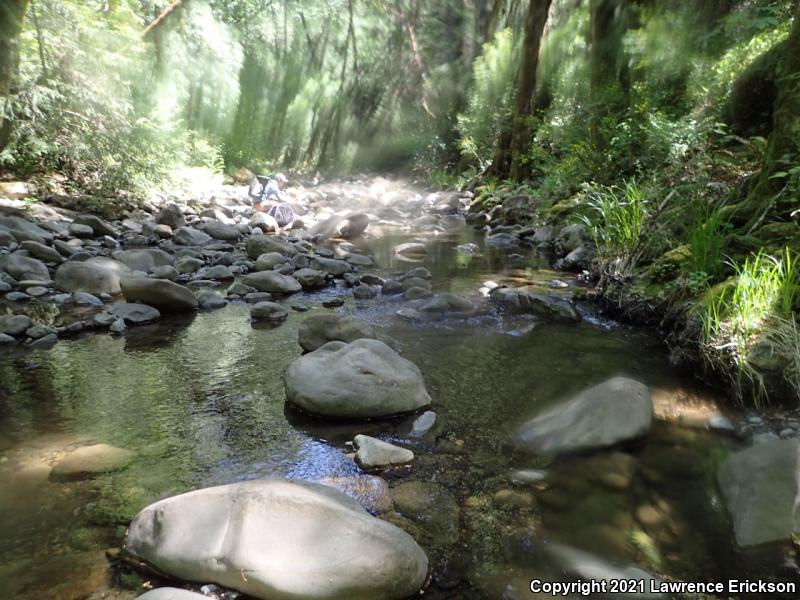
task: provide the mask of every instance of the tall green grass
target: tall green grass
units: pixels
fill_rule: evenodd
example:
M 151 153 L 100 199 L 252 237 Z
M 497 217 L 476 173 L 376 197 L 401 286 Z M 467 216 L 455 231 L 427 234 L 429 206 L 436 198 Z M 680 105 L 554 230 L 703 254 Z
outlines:
M 622 186 L 603 186 L 590 191 L 587 197 L 586 213 L 580 218 L 589 228 L 599 252 L 604 259 L 624 258 L 632 265 L 631 259 L 641 246 L 648 213 L 647 195 L 641 186 L 634 180 L 629 180 Z
M 711 299 L 704 305 L 700 316 L 703 327 L 702 349 L 706 361 L 716 369 L 731 376 L 738 396 L 741 400 L 750 391 L 756 404 L 766 399 L 766 393 L 761 376 L 748 361 L 748 355 L 755 342 L 770 342 L 765 332 L 774 331 L 777 322 L 795 322 L 794 305 L 800 290 L 800 271 L 795 254 L 787 247 L 781 255 L 774 257 L 762 251 L 750 257 L 741 265 L 732 264 L 736 273 L 734 282 Z M 800 381 L 789 381 L 790 385 L 800 388 Z
M 721 273 L 725 264 L 723 257 L 723 253 L 727 223 L 720 211 L 711 209 L 704 205 L 700 204 L 695 207 L 693 223 L 688 236 L 688 241 L 691 252 L 689 266 L 693 272 L 706 273 L 710 279 L 716 279 Z

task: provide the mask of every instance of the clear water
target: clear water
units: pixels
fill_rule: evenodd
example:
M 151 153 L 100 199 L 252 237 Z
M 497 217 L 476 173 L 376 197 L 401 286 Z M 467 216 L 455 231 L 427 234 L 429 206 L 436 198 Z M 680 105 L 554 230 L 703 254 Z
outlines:
M 442 483 L 463 507 L 458 543 L 440 543 L 422 528 L 422 539 L 436 567 L 429 597 L 527 598 L 526 584 L 533 576 L 559 576 L 560 570 L 541 549 L 556 540 L 618 563 L 637 563 L 670 579 L 718 581 L 743 574 L 788 579 L 781 564 L 788 547 L 773 547 L 754 553 L 737 552 L 714 482 L 715 468 L 736 443 L 704 431 L 659 421 L 646 441 L 622 453 L 563 459 L 548 465 L 514 453 L 505 443 L 516 426 L 543 408 L 614 375 L 624 374 L 649 384 L 659 398 L 680 406 L 686 396 L 703 402 L 715 398 L 672 367 L 661 343 L 653 337 L 591 316 L 578 326 L 544 324 L 492 313 L 470 319 L 411 324 L 395 316 L 399 298 L 355 303 L 345 288 L 292 297 L 286 304 L 307 303 L 310 312 L 294 313 L 278 328 L 252 325 L 244 303 L 135 329 L 122 339 L 99 334 L 64 340 L 48 351 L 5 353 L 0 360 L 0 588 L 13 598 L 79 598 L 99 589 L 116 598 L 136 597 L 124 588 L 125 578 L 109 579 L 103 550 L 121 546 L 130 517 L 150 502 L 194 488 L 262 477 L 284 477 L 311 480 L 359 473 L 344 444 L 359 432 L 405 443 L 419 454 L 415 469 L 390 479 L 390 485 L 413 478 Z M 409 439 L 412 418 L 372 423 L 333 423 L 305 417 L 286 407 L 282 377 L 289 363 L 300 354 L 296 328 L 307 315 L 322 311 L 321 300 L 337 294 L 348 299 L 340 311 L 359 315 L 373 323 L 380 337 L 421 368 L 440 420 L 439 441 Z M 554 277 L 536 257 L 509 262 L 504 251 L 486 249 L 476 258 L 457 254 L 455 245 L 475 240 L 472 232 L 437 237 L 424 264 L 434 273 L 434 289 L 474 294 L 483 280 L 545 282 Z M 79 482 L 58 483 L 48 480 L 49 467 L 63 452 L 90 442 L 103 442 L 137 451 L 137 460 L 126 470 Z M 388 273 L 417 265 L 396 260 L 390 248 L 407 237 L 389 235 L 371 243 L 369 249 Z M 506 474 L 514 468 L 547 468 L 548 476 L 544 484 L 513 487 Z M 503 508 L 492 497 L 505 488 L 528 495 L 531 507 Z M 622 487 L 607 484 L 608 475 L 629 464 L 632 482 Z

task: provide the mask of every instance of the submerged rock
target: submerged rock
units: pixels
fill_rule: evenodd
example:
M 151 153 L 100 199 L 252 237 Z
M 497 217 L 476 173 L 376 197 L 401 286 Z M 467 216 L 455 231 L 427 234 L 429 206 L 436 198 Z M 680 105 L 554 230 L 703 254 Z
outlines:
M 490 299 L 503 308 L 513 313 L 533 314 L 548 319 L 569 322 L 578 322 L 582 319 L 570 302 L 560 297 L 537 293 L 531 288 L 498 288 L 492 289 L 489 295 Z
M 351 316 L 336 314 L 321 314 L 308 317 L 301 323 L 298 332 L 298 342 L 305 352 L 311 352 L 331 341 L 339 341 L 347 343 L 363 338 L 375 339 L 375 334 L 372 328 L 368 323 Z
M 262 301 L 253 305 L 250 310 L 252 318 L 259 320 L 282 321 L 286 319 L 288 315 L 288 311 L 281 305 L 270 301 Z
M 303 410 L 313 414 L 341 418 L 370 418 L 385 417 L 416 411 L 431 404 L 431 399 L 426 390 L 421 372 L 414 364 L 402 357 L 382 342 L 369 339 L 359 339 L 351 343 L 332 341 L 312 352 L 297 359 L 290 365 L 284 379 L 288 400 Z
M 453 495 L 445 488 L 439 484 L 420 481 L 410 481 L 399 485 L 392 490 L 392 496 L 397 510 L 404 516 L 419 523 L 423 523 L 429 537 L 436 539 L 437 543 L 446 544 L 451 544 L 456 542 L 458 538 L 460 511 Z
M 135 453 L 125 449 L 115 447 L 105 444 L 97 444 L 89 446 L 82 447 L 68 453 L 58 461 L 51 471 L 50 478 L 57 480 L 65 480 L 80 479 L 92 476 L 96 474 L 119 470 L 125 467 L 133 460 Z
M 357 451 L 355 455 L 355 462 L 363 469 L 368 470 L 410 464 L 414 459 L 414 453 L 410 450 L 391 444 L 370 436 L 362 435 L 356 435 L 353 441 L 355 447 Z
M 417 593 L 424 584 L 428 573 L 428 558 L 410 536 L 395 526 L 372 516 L 354 500 L 337 490 L 318 484 L 272 480 L 257 480 L 204 489 L 166 499 L 149 506 L 137 515 L 131 524 L 128 535 L 128 551 L 173 577 L 198 582 L 214 582 L 264 600 L 324 599 L 329 600 L 401 600 Z
M 733 522 L 735 538 L 738 545 L 743 547 L 787 539 L 800 532 L 800 513 L 797 509 L 800 504 L 800 441 L 792 439 L 763 442 L 732 455 L 720 465 L 717 476 L 724 500 Z
M 584 451 L 608 447 L 644 436 L 649 431 L 653 414 L 653 406 L 649 390 L 644 384 L 624 377 L 616 377 L 582 392 L 573 398 L 543 413 L 522 426 L 516 436 L 516 443 L 526 450 L 553 454 Z
M 108 312 L 119 319 L 123 319 L 126 324 L 134 325 L 138 325 L 150 323 L 160 319 L 161 315 L 159 311 L 153 307 L 144 304 L 134 303 L 117 303 L 109 307 Z
M 349 477 L 331 477 L 320 480 L 318 483 L 337 489 L 357 501 L 372 514 L 380 514 L 390 512 L 393 508 L 393 503 L 387 482 L 382 478 L 372 475 L 360 475 Z

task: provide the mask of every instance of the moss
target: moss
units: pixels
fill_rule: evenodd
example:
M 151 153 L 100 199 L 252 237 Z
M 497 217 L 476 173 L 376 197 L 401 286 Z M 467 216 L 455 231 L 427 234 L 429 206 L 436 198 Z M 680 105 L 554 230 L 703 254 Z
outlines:
M 552 206 L 547 212 L 547 216 L 551 219 L 557 220 L 564 219 L 568 216 L 575 213 L 582 205 L 581 198 L 578 196 L 574 196 L 561 201 Z
M 682 271 L 686 270 L 685 266 L 692 257 L 691 248 L 685 244 L 667 251 L 648 268 L 649 275 L 654 282 L 663 282 L 674 278 Z
M 764 242 L 774 241 L 778 240 L 782 241 L 795 238 L 800 235 L 800 228 L 795 222 L 772 222 L 764 225 L 758 229 L 755 235 L 758 239 Z

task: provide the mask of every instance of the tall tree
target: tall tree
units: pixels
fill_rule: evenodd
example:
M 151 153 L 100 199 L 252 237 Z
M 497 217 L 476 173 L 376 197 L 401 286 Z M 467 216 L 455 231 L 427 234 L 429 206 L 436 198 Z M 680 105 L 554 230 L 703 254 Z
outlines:
M 552 0 L 530 0 L 525 26 L 520 65 L 517 78 L 516 95 L 511 130 L 501 134 L 492 168 L 492 173 L 499 176 L 509 176 L 519 179 L 529 176 L 530 168 L 524 159 L 532 135 L 531 120 L 535 111 L 535 95 L 540 48 Z
M 9 113 L 9 97 L 12 93 L 19 69 L 20 54 L 19 47 L 19 38 L 28 5 L 30 0 L 3 0 L 0 4 L 0 152 L 4 149 L 8 143 L 11 134 L 12 122 Z

